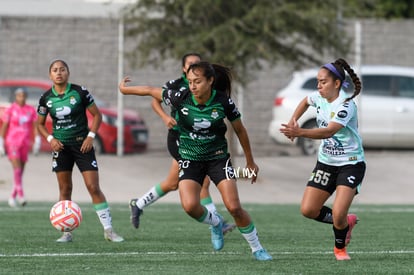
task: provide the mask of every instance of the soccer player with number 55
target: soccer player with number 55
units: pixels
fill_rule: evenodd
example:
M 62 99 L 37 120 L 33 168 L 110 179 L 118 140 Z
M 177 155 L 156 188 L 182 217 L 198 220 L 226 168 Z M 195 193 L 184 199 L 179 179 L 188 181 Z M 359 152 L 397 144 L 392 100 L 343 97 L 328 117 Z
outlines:
M 282 124 L 281 132 L 292 141 L 296 137 L 303 137 L 322 140 L 319 149 L 318 160 L 306 187 L 301 204 L 301 211 L 304 216 L 325 223 L 332 224 L 335 238 L 334 253 L 337 260 L 351 260 L 346 250 L 346 245 L 350 242 L 352 230 L 358 220 L 356 214 L 347 214 L 354 197 L 359 191 L 366 169 L 363 146 L 358 131 L 358 121 L 357 108 L 353 98 L 359 94 L 362 86 L 360 80 L 354 71 L 345 60 L 339 59 L 332 63 L 326 64 L 321 67 L 317 76 L 317 91 L 309 95 L 300 102 L 290 120 L 287 124 Z M 300 128 L 296 122 L 310 106 L 315 107 L 317 111 L 317 122 L 318 128 L 308 129 Z M 355 88 L 354 93 L 350 97 L 340 88 L 349 84 L 345 81 L 345 71 L 350 75 Z M 324 205 L 328 199 L 336 191 L 332 209 Z

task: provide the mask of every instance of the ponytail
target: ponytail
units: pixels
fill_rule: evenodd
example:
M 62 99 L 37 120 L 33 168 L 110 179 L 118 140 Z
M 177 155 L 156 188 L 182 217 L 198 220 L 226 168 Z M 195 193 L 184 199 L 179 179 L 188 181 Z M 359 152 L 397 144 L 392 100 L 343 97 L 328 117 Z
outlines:
M 351 97 L 347 98 L 346 101 L 348 101 L 354 98 L 358 95 L 360 94 L 362 88 L 362 84 L 359 78 L 355 72 L 345 60 L 341 58 L 338 58 L 333 64 L 337 69 L 341 68 L 341 71 L 345 70 L 349 75 L 350 76 L 355 88 L 353 93 Z M 341 84 L 343 80 L 344 81 L 343 79 L 341 82 Z

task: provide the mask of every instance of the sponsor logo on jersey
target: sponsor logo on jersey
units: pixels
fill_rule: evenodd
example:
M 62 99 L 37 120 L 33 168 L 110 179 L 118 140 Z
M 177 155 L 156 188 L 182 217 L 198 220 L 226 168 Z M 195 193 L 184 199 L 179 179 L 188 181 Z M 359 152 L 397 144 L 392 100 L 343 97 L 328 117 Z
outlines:
M 188 108 L 184 107 L 182 108 L 180 109 L 182 110 L 180 110 L 182 114 L 187 115 L 188 115 Z
M 337 115 L 338 117 L 344 119 L 342 118 L 346 118 L 348 114 L 347 111 L 343 110 L 339 111 Z
M 56 117 L 59 119 L 64 119 L 67 114 L 68 116 L 71 112 L 71 108 L 70 108 L 66 106 L 62 106 L 64 107 L 60 107 L 56 108 Z
M 198 131 L 200 130 L 209 128 L 211 126 L 211 122 L 208 120 L 204 118 L 198 119 L 200 118 L 194 118 L 193 130 Z
M 39 113 L 43 115 L 45 115 L 47 111 L 46 107 L 40 106 L 38 110 Z
M 334 137 L 328 139 L 324 139 L 323 142 L 323 148 L 322 150 L 324 154 L 327 154 L 333 156 L 345 155 L 345 151 L 342 143 L 334 136 Z

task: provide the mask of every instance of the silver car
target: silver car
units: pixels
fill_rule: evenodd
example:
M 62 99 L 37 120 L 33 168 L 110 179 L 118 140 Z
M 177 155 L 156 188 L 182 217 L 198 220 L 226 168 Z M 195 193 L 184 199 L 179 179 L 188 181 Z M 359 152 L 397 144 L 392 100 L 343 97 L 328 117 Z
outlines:
M 362 92 L 355 100 L 358 106 L 359 122 L 359 131 L 363 140 L 364 147 L 379 148 L 414 148 L 414 68 L 391 66 L 362 66 L 357 73 L 362 79 Z M 269 134 L 278 144 L 292 144 L 292 142 L 279 132 L 282 123 L 287 123 L 299 102 L 310 93 L 317 90 L 317 77 L 318 68 L 294 72 L 291 82 L 283 89 L 276 94 L 273 109 L 273 118 L 269 126 Z M 321 141 L 304 138 L 297 138 L 294 144 L 300 147 L 303 153 L 307 155 L 315 154 Z M 308 128 L 316 128 L 316 110 L 311 106 L 298 122 L 301 127 Z M 352 95 L 354 85 L 350 85 L 345 91 Z M 349 84 L 353 82 L 348 79 Z

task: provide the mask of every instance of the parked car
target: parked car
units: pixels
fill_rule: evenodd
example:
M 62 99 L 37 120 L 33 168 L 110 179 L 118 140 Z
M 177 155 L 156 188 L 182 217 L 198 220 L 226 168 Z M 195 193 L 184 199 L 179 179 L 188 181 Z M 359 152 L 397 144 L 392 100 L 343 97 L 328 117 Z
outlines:
M 378 148 L 414 148 L 414 68 L 393 66 L 362 66 L 358 73 L 362 80 L 362 92 L 355 100 L 358 106 L 359 124 L 359 130 L 365 147 Z M 288 122 L 297 105 L 306 95 L 317 90 L 317 82 L 316 77 L 318 68 L 294 72 L 292 79 L 288 85 L 275 95 L 273 110 L 273 117 L 268 129 L 269 135 L 279 144 L 292 144 L 292 142 L 279 132 L 282 123 Z M 321 141 L 304 138 L 298 138 L 294 144 L 300 147 L 302 152 L 307 155 L 315 154 Z M 316 110 L 311 106 L 298 122 L 300 127 L 309 128 L 316 127 Z M 352 82 L 349 78 L 350 87 L 344 90 L 352 95 L 353 89 Z
M 14 100 L 14 91 L 20 87 L 24 88 L 28 91 L 27 103 L 36 107 L 40 97 L 43 93 L 51 87 L 51 83 L 47 81 L 31 80 L 0 80 L 0 118 L 5 110 Z M 110 107 L 95 97 L 95 100 L 102 114 L 102 121 L 94 142 L 95 149 L 97 153 L 116 153 L 117 149 L 117 109 Z M 124 153 L 138 153 L 146 150 L 148 142 L 148 130 L 143 119 L 135 112 L 131 110 L 124 110 Z M 50 151 L 50 145 L 42 138 L 41 151 Z M 49 116 L 46 122 L 46 126 L 50 131 L 52 127 L 52 122 Z M 87 112 L 89 122 L 92 121 L 89 113 Z M 0 125 L 2 123 L 0 119 Z

